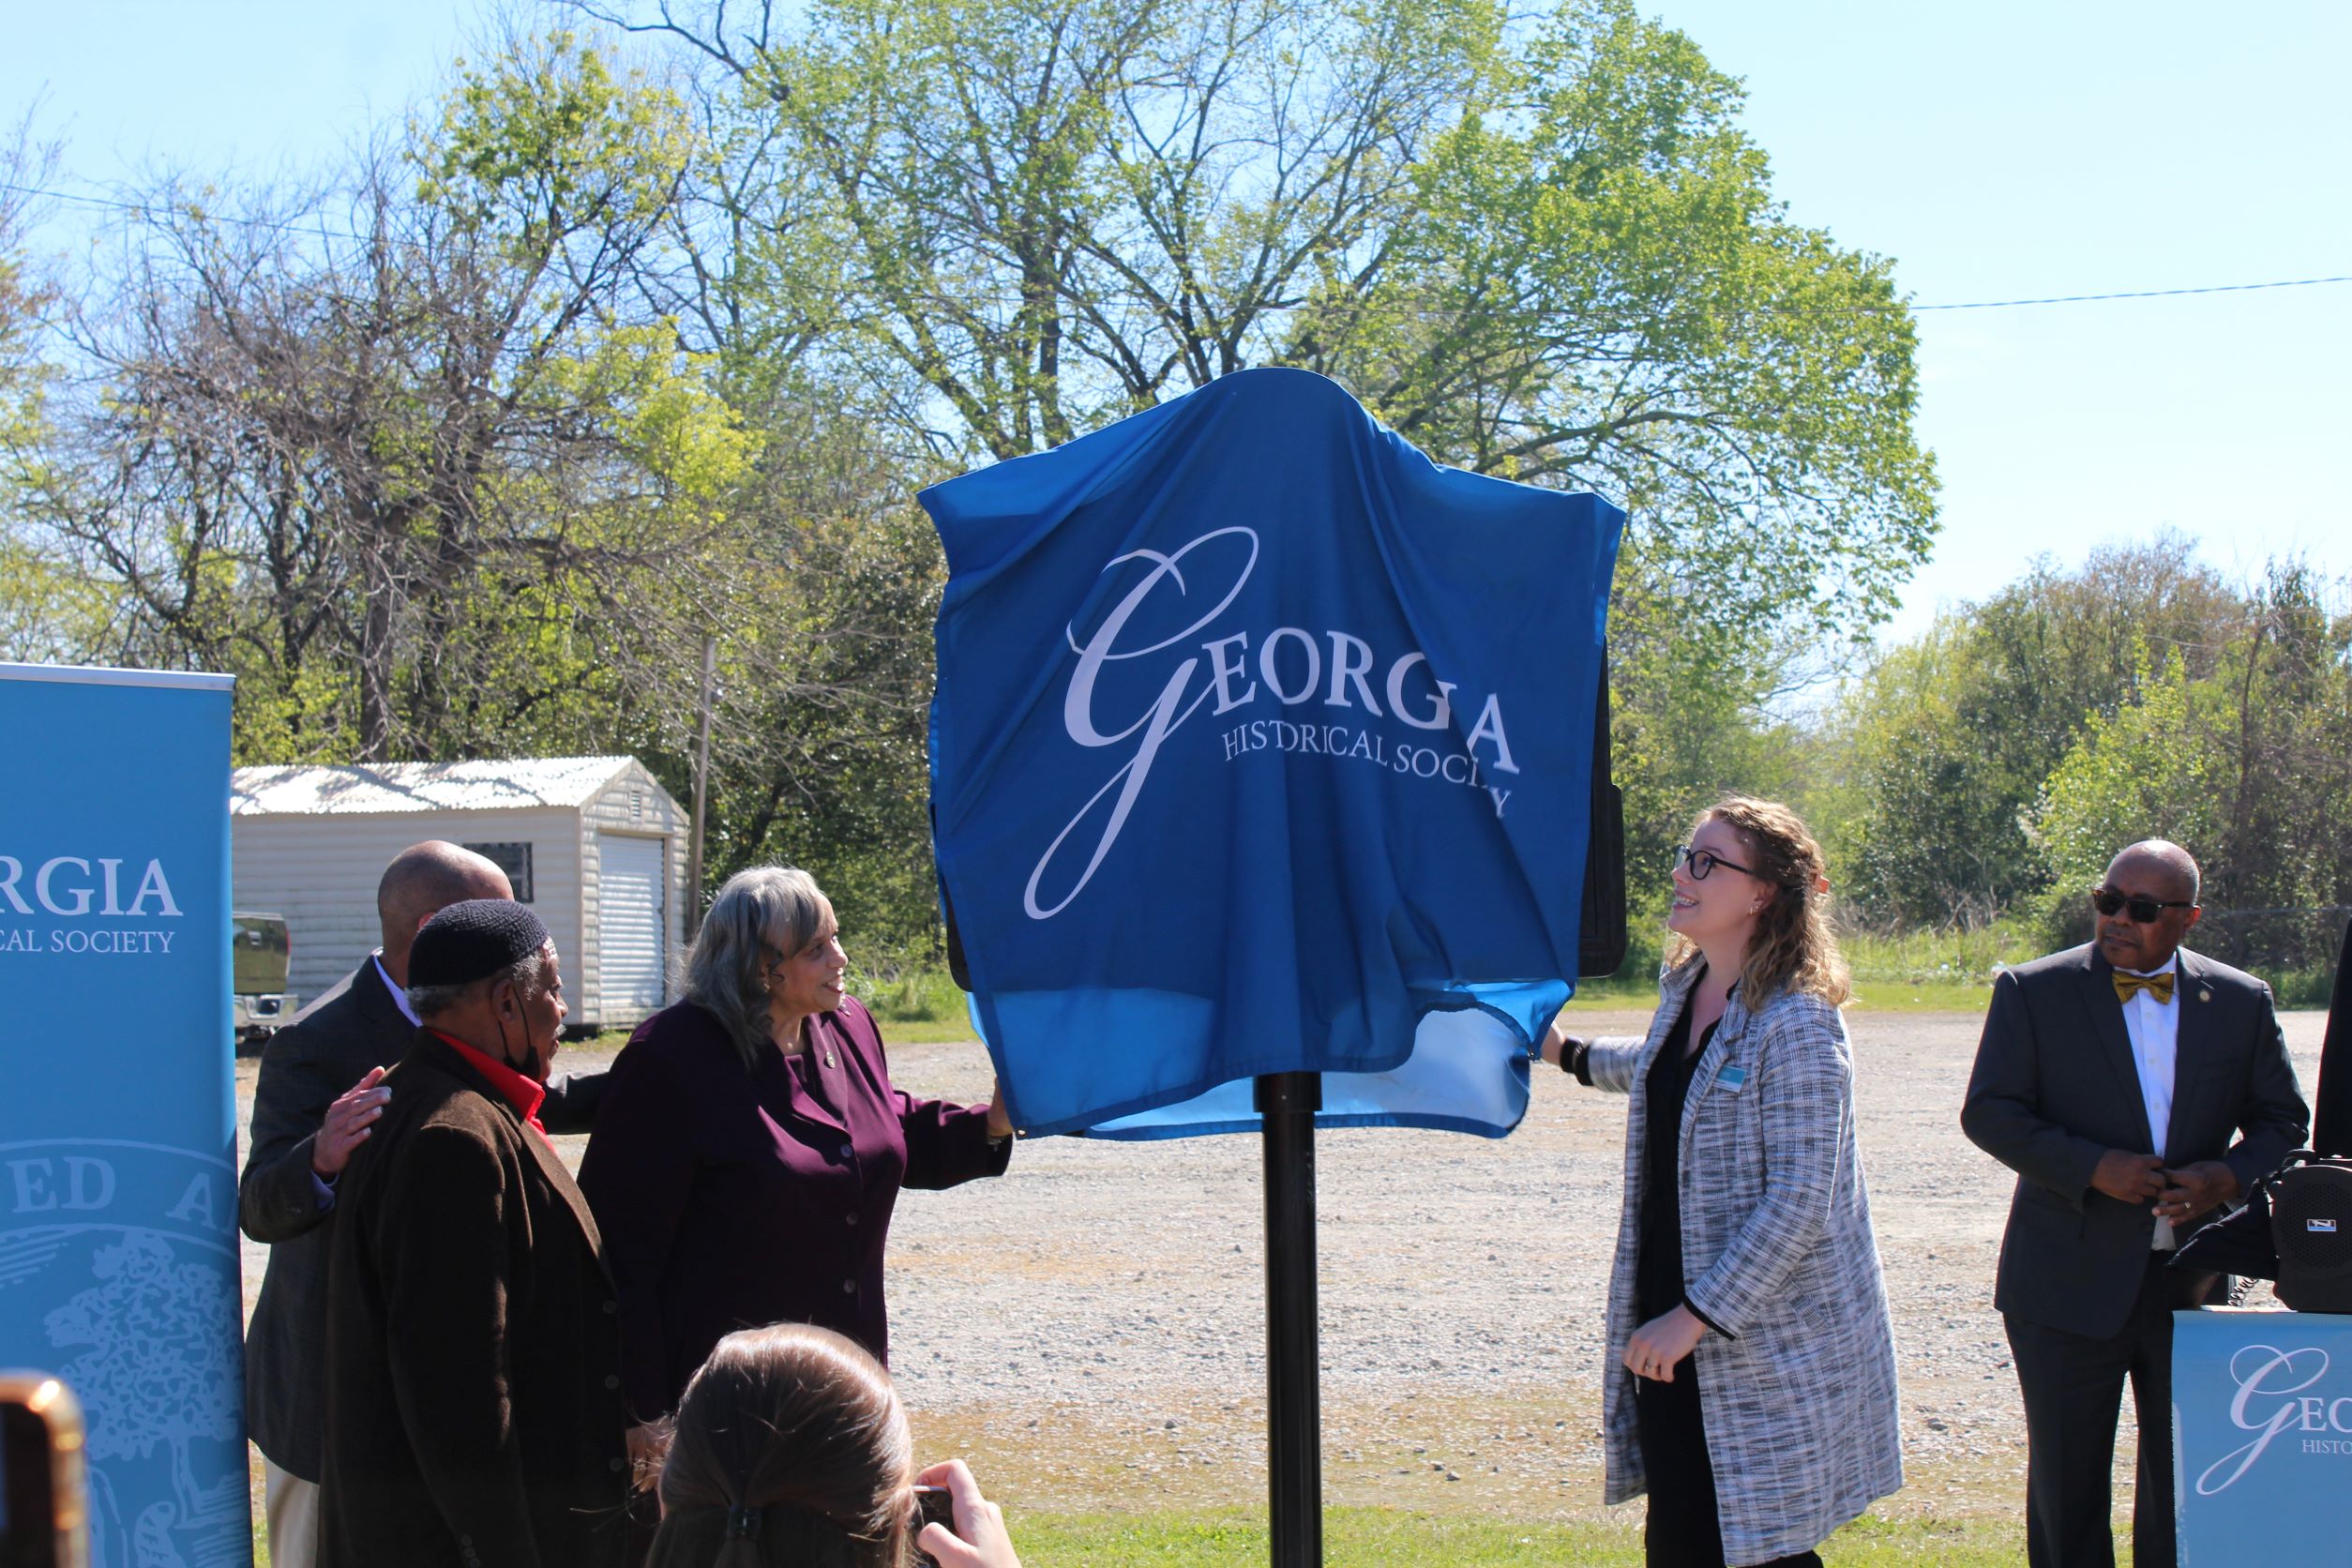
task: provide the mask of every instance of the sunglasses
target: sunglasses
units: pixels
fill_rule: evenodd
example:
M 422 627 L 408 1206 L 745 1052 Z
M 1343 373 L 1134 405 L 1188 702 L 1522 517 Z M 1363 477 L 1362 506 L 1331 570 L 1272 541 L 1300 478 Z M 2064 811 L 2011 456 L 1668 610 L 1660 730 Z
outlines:
M 2090 902 L 2100 915 L 2110 917 L 2123 912 L 2133 923 L 2146 925 L 2157 921 L 2162 911 L 2169 909 L 2188 909 L 2195 907 L 2194 900 L 2165 901 L 2140 895 L 2128 896 L 2111 887 L 2103 886 L 2090 892 Z
M 1693 880 L 1704 882 L 1717 866 L 1751 876 L 1759 875 L 1748 867 L 1731 862 L 1705 849 L 1695 849 L 1686 844 L 1675 847 L 1671 868 L 1686 866 Z

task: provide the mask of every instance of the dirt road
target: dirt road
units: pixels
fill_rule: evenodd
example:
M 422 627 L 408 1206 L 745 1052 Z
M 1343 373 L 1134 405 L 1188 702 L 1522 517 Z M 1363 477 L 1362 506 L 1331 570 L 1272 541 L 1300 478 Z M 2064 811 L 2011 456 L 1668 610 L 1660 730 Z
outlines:
M 1057 1138 L 1023 1143 L 1005 1180 L 902 1197 L 892 1234 L 892 1358 L 925 1456 L 967 1455 L 997 1493 L 1032 1507 L 1083 1508 L 1262 1500 L 1264 1371 L 1259 1147 L 1250 1137 L 1138 1144 Z M 1619 1199 L 1624 1103 L 1545 1070 L 1523 1126 L 1506 1140 L 1387 1129 L 1319 1137 L 1324 1425 L 1331 1500 L 1572 1517 L 1599 1515 L 1600 1327 Z M 1961 1137 L 1955 1114 L 1980 1029 L 1975 1016 L 1853 1014 L 1862 1143 L 1897 1329 L 1909 1485 L 1892 1508 L 1940 1515 L 2014 1513 L 2021 1493 L 2023 1427 L 1990 1287 L 2011 1178 Z M 894 1077 L 916 1093 L 984 1096 L 989 1066 L 977 1045 L 904 1047 L 893 1052 Z M 2325 1017 L 2298 1013 L 2285 1026 L 2308 1091 Z M 1583 1014 L 1589 1032 L 1633 1032 L 1642 1016 Z M 258 1287 L 264 1248 L 247 1247 L 247 1297 Z M 249 1109 L 250 1065 L 240 1076 L 240 1109 Z

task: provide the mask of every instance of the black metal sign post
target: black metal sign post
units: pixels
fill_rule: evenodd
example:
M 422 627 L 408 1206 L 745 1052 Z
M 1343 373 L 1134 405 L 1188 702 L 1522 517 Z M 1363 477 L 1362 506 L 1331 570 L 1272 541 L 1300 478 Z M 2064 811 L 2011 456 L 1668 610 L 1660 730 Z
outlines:
M 1320 1075 L 1309 1071 L 1259 1077 L 1255 1086 L 1256 1105 L 1263 1119 L 1271 1534 L 1273 1568 L 1320 1568 L 1322 1561 L 1319 1324 L 1314 1118 L 1321 1104 Z
M 1322 1551 L 1319 1323 L 1314 1119 L 1322 1105 L 1320 1074 L 1297 1071 L 1255 1078 L 1255 1104 L 1262 1118 L 1265 1220 L 1271 1542 L 1271 1568 L 1321 1568 Z M 1595 714 L 1590 836 L 1581 909 L 1579 975 L 1607 975 L 1620 966 L 1627 947 L 1621 794 L 1611 779 L 1610 707 L 1605 651 Z M 942 881 L 941 889 L 949 969 L 958 988 L 972 989 L 953 902 Z M 2338 1081 L 2352 1080 L 2352 1043 L 2347 1043 Z M 2347 933 L 2347 963 L 2352 966 L 2352 933 Z

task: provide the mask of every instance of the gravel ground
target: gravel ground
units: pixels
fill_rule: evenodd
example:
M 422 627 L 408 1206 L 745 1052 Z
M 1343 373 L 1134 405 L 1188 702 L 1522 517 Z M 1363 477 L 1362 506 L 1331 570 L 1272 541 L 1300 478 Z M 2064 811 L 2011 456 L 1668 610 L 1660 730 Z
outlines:
M 1022 1144 L 1006 1179 L 902 1198 L 892 1234 L 892 1361 L 925 1457 L 965 1454 L 997 1496 L 1033 1507 L 1075 1509 L 1261 1502 L 1264 1486 L 1263 1256 L 1259 1140 L 1231 1137 L 1137 1144 L 1055 1138 Z M 1395 1129 L 1323 1133 L 1318 1139 L 1325 1492 L 1332 1501 L 1560 1517 L 1599 1515 L 1601 1322 L 1619 1199 L 1624 1102 L 1544 1071 L 1527 1121 L 1506 1140 Z M 1897 1333 L 1908 1485 L 1891 1508 L 1939 1515 L 2014 1515 L 2022 1494 L 2023 1425 L 1990 1289 L 2011 1176 L 1963 1138 L 1955 1116 L 1981 1026 L 1976 1016 L 1854 1014 L 1860 1131 Z M 989 1064 L 976 1044 L 895 1049 L 895 1079 L 921 1093 L 984 1097 Z M 2307 1091 L 2314 1078 L 2325 1015 L 2303 1012 L 2284 1023 Z M 1637 1031 L 1644 1015 L 1579 1013 L 1588 1033 Z M 249 1307 L 265 1251 L 248 1244 L 245 1263 Z M 249 1114 L 252 1063 L 239 1073 L 240 1115 Z M 581 1139 L 558 1139 L 575 1164 Z

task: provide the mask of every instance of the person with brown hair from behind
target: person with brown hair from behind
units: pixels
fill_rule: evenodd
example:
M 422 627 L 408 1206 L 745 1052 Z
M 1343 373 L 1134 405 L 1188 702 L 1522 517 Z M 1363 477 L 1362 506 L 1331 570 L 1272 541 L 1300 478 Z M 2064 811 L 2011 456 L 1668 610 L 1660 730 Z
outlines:
M 872 1356 L 840 1334 L 805 1324 L 781 1324 L 726 1334 L 689 1382 L 674 1418 L 658 1485 L 662 1515 L 647 1568 L 904 1568 L 923 1557 L 943 1568 L 1020 1568 L 998 1506 L 985 1499 L 962 1460 L 950 1460 L 913 1475 L 909 1427 L 888 1375 Z M 915 1486 L 943 1487 L 952 1501 L 954 1527 L 918 1517 Z

